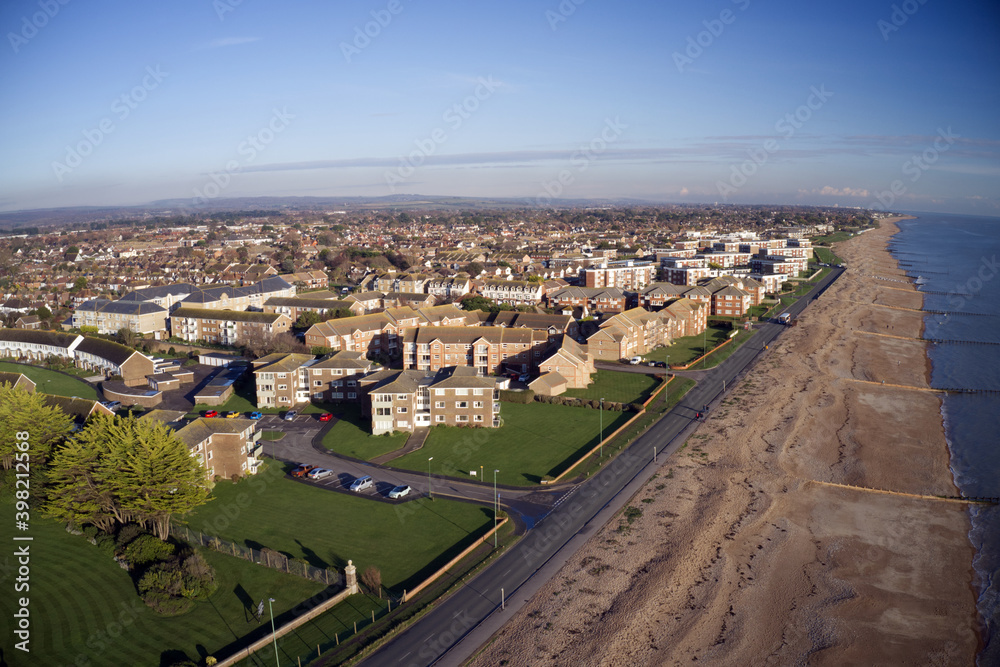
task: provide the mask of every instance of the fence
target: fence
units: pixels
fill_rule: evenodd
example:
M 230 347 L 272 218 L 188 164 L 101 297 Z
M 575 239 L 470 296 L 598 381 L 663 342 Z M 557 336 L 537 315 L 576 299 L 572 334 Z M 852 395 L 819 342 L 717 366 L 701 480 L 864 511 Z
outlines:
M 328 585 L 337 586 L 344 585 L 339 571 L 315 567 L 299 560 L 291 559 L 277 551 L 266 549 L 260 550 L 240 545 L 181 526 L 174 526 L 174 533 L 179 536 L 183 535 L 187 542 L 205 547 L 283 572 Z

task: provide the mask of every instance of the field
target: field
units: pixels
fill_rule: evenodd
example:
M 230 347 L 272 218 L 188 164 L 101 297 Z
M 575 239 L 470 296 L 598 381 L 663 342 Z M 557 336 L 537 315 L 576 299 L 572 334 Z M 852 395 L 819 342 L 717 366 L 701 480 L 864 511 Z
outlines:
M 22 373 L 37 384 L 36 391 L 43 393 L 72 397 L 74 396 L 87 399 L 98 400 L 97 391 L 90 385 L 82 381 L 55 371 L 33 366 L 8 362 L 0 362 L 0 371 Z
M 601 410 L 537 403 L 524 405 L 504 402 L 501 409 L 502 426 L 498 428 L 471 429 L 439 426 L 433 427 L 423 449 L 390 462 L 392 467 L 424 472 L 428 471 L 428 457 L 435 457 L 430 463 L 432 473 L 475 480 L 468 472 L 482 468 L 486 481 L 492 481 L 492 470 L 498 469 L 498 483 L 519 486 L 538 484 L 544 476 L 559 474 L 568 464 L 597 444 L 601 435 Z M 608 434 L 635 414 L 605 411 L 603 415 L 604 434 Z
M 162 617 L 146 607 L 138 596 L 129 575 L 108 556 L 81 536 L 68 534 L 62 525 L 33 515 L 30 530 L 30 572 L 31 664 L 149 665 L 170 664 L 184 655 L 195 660 L 216 652 L 263 626 L 255 621 L 246 607 L 256 605 L 260 598 L 275 597 L 274 610 L 276 618 L 326 588 L 322 585 L 208 550 L 202 553 L 216 570 L 219 589 L 208 601 L 199 603 L 190 611 L 177 617 Z M 7 664 L 17 665 L 21 654 L 12 648 L 13 636 L 7 623 L 0 644 Z M 7 620 L 13 616 L 14 594 L 0 595 L 0 611 Z M 12 543 L 7 521 L 0 537 L 8 544 Z M 10 504 L 2 503 L 4 510 L 14 511 Z
M 728 338 L 729 334 L 733 329 L 727 324 L 709 326 L 706 333 L 676 339 L 673 344 L 668 347 L 655 350 L 644 355 L 645 359 L 656 361 L 664 361 L 669 356 L 669 362 L 671 366 L 681 366 L 687 364 L 696 359 Z
M 360 574 L 370 564 L 381 569 L 383 585 L 398 593 L 424 579 L 487 529 L 493 517 L 488 509 L 469 504 L 439 499 L 433 501 L 415 500 L 397 505 L 319 488 L 287 478 L 275 462 L 269 462 L 263 473 L 235 484 L 220 481 L 213 493 L 215 499 L 190 515 L 188 525 L 195 530 L 254 548 L 268 547 L 318 567 L 342 568 L 352 559 Z
M 569 389 L 562 396 L 598 400 L 603 398 L 607 401 L 627 403 L 638 402 L 644 402 L 660 383 L 659 379 L 651 375 L 618 371 L 598 370 L 594 377 L 594 382 L 585 389 Z M 663 369 L 652 369 L 648 370 L 652 374 L 664 375 Z
M 831 249 L 823 247 L 814 247 L 814 253 L 817 260 L 822 263 L 833 264 L 840 264 L 844 261 L 831 250 Z
M 403 447 L 409 434 L 405 433 L 390 434 L 375 436 L 371 434 L 371 419 L 362 417 L 360 406 L 350 405 L 340 405 L 333 410 L 338 417 L 338 421 L 326 434 L 323 439 L 323 446 L 338 454 L 364 460 L 368 460 Z

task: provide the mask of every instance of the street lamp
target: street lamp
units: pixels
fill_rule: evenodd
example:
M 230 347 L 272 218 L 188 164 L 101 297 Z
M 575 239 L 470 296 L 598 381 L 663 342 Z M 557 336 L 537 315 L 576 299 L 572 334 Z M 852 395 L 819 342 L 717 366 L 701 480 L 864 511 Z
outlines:
M 274 621 L 272 603 L 276 600 L 273 598 L 268 598 L 268 604 L 271 618 L 272 630 L 272 635 L 274 643 L 275 657 L 276 661 L 276 665 L 280 666 L 278 654 L 278 649 L 276 641 L 276 634 Z
M 431 500 L 433 497 L 432 491 L 431 468 L 431 461 L 433 460 L 433 456 L 428 458 L 428 495 Z
M 665 354 L 665 376 L 664 378 L 665 382 L 665 405 L 668 410 L 669 408 L 669 354 Z
M 600 447 L 600 455 L 603 459 L 603 403 L 605 399 L 602 397 L 600 400 L 600 439 L 599 443 Z
M 494 471 L 494 499 L 495 521 L 495 528 L 494 532 L 495 544 L 495 549 L 497 546 L 497 535 L 496 526 L 498 522 L 498 507 L 499 501 L 497 491 L 497 475 L 500 470 L 496 469 Z

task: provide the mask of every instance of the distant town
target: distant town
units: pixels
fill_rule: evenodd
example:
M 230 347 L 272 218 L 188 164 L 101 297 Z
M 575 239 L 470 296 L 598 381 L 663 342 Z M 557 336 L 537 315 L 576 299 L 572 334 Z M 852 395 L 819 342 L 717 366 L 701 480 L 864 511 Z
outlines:
M 199 601 L 214 600 L 219 571 L 237 567 L 206 548 L 252 561 L 267 571 L 272 589 L 296 574 L 308 585 L 283 602 L 282 634 L 350 596 L 363 593 L 370 602 L 352 628 L 335 619 L 304 663 L 330 649 L 351 656 L 372 637 L 355 637 L 360 623 L 376 635 L 400 605 L 426 604 L 447 590 L 440 577 L 452 567 L 468 573 L 525 533 L 524 517 L 561 498 L 537 499 L 549 483 L 580 483 L 669 410 L 696 381 L 682 371 L 719 363 L 763 322 L 793 323 L 783 310 L 842 262 L 828 245 L 874 227 L 884 214 L 836 207 L 590 206 L 560 210 L 406 207 L 373 209 L 216 211 L 197 215 L 143 214 L 12 230 L 0 239 L 0 383 L 0 411 L 46 410 L 46 448 L 33 453 L 31 465 L 53 481 L 36 492 L 41 513 L 101 545 L 130 573 L 136 590 L 169 633 L 171 615 L 200 613 Z M 144 489 L 174 485 L 160 501 L 136 505 L 125 488 L 101 496 L 103 459 L 136 460 L 105 443 L 119 437 L 125 443 L 167 442 L 147 452 L 163 478 L 144 478 Z M 213 617 L 204 624 L 212 660 L 263 650 L 275 633 L 253 624 L 234 645 Z M 343 504 L 335 514 L 353 536 L 348 554 L 334 530 L 317 543 L 286 526 L 281 511 L 317 520 L 330 502 Z M 255 507 L 253 523 L 237 509 L 257 476 L 269 508 Z M 398 520 L 400 540 L 425 539 L 413 555 L 379 537 Z M 90 548 L 83 539 L 59 530 L 68 550 Z M 262 623 L 256 593 L 240 607 Z M 175 572 L 186 588 L 164 583 L 163 572 Z M 456 498 L 490 508 L 488 518 L 470 512 L 476 507 Z

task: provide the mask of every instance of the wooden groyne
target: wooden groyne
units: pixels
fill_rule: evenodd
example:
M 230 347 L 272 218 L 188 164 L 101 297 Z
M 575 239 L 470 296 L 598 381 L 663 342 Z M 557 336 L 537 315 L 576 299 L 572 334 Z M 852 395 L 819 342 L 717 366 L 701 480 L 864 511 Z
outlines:
M 869 305 L 883 308 L 921 313 L 946 315 L 965 316 L 974 316 L 989 317 L 995 315 L 992 313 L 980 313 L 956 311 L 948 311 L 928 309 L 918 309 L 875 303 Z
M 934 343 L 939 344 L 959 344 L 982 345 L 1000 345 L 1000 341 L 976 341 L 947 339 L 925 338 L 908 337 L 869 331 L 859 330 L 855 330 L 855 334 L 862 335 L 869 335 L 895 339 Z
M 818 480 L 806 480 L 818 485 L 872 493 L 935 501 L 987 504 L 1000 504 L 1000 497 L 976 497 L 918 494 L 897 491 L 873 487 L 837 483 Z
M 942 388 L 936 390 L 944 393 L 953 394 L 970 394 L 979 395 L 1000 396 L 1000 389 L 985 389 L 963 388 Z

